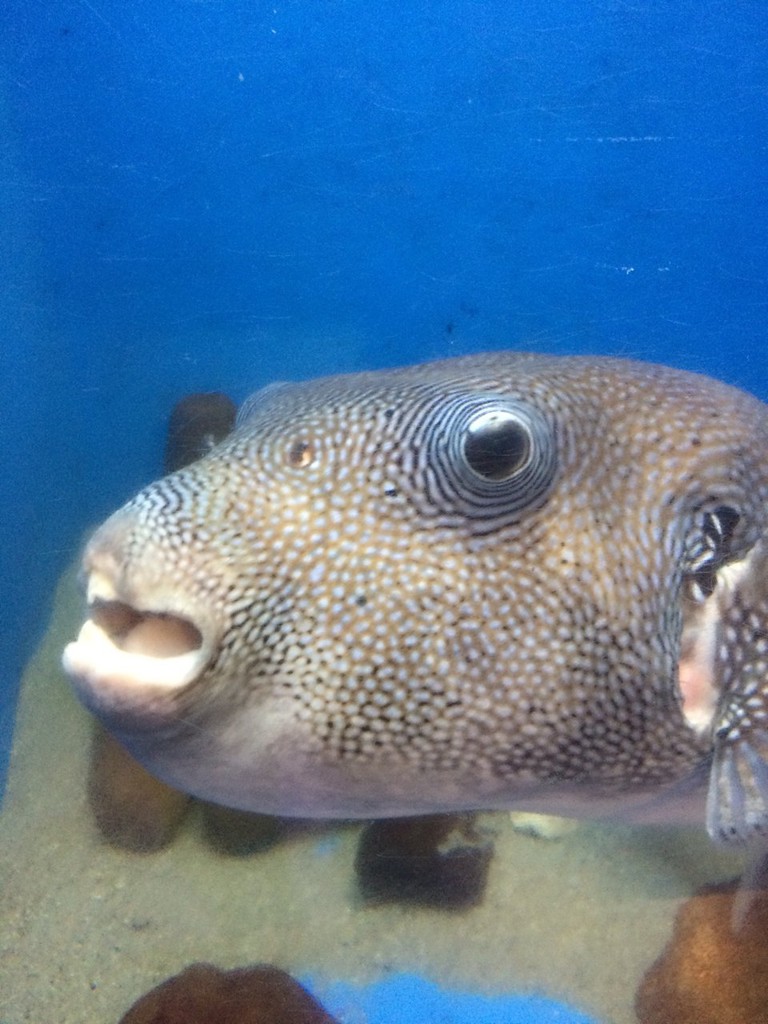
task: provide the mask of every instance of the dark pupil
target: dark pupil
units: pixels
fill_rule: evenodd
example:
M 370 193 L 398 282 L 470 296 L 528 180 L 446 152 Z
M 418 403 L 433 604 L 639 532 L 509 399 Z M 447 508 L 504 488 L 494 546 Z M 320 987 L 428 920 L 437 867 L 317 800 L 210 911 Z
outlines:
M 527 432 L 517 421 L 500 419 L 496 421 L 487 421 L 477 428 L 469 431 L 464 448 L 467 463 L 474 472 L 485 479 L 500 481 L 507 479 L 526 461 L 529 451 L 529 440 Z

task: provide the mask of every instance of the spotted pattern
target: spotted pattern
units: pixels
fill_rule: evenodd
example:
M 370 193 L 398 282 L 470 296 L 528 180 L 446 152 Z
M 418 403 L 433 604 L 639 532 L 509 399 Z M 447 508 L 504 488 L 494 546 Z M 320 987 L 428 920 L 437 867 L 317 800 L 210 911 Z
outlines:
M 676 678 L 686 609 L 709 599 L 721 567 L 746 557 L 768 526 L 768 413 L 758 400 L 706 378 L 628 361 L 498 353 L 390 371 L 273 386 L 253 396 L 241 411 L 236 432 L 203 460 L 143 490 L 127 508 L 132 530 L 122 553 L 124 577 L 141 576 L 150 562 L 166 593 L 180 588 L 215 621 L 220 636 L 209 666 L 176 700 L 179 713 L 203 723 L 241 708 L 281 701 L 318 764 L 381 766 L 381 775 L 430 776 L 438 793 L 443 775 L 482 789 L 488 780 L 571 781 L 632 788 L 676 780 L 707 759 L 714 734 L 691 728 L 683 714 Z M 466 461 L 466 436 L 478 417 L 497 408 L 519 420 L 528 454 L 523 467 L 498 480 L 478 475 Z M 764 631 L 768 610 L 764 598 L 759 607 L 733 610 L 724 639 L 723 703 L 740 714 L 757 692 L 756 712 L 766 717 L 766 640 L 752 628 L 750 695 L 731 655 L 743 646 L 743 618 L 755 614 Z

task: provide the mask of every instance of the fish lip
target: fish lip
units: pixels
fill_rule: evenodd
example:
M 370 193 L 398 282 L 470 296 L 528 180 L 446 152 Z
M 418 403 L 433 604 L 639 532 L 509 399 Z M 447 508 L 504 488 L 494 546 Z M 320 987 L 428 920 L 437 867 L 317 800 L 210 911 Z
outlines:
M 187 607 L 174 608 L 161 603 L 153 607 L 138 605 L 124 598 L 110 574 L 93 567 L 87 578 L 88 613 L 76 639 L 64 648 L 62 664 L 83 704 L 104 719 L 131 718 L 138 724 L 156 725 L 158 718 L 164 718 L 174 709 L 179 695 L 200 676 L 210 662 L 215 641 L 204 623 Z

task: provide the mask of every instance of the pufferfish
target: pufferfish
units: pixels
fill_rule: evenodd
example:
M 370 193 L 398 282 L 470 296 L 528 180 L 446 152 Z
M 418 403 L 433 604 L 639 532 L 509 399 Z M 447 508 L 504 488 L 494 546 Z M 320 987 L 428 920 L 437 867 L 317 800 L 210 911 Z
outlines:
M 286 816 L 356 818 L 502 808 L 631 820 L 704 820 L 713 839 L 742 843 L 768 833 L 768 406 L 740 390 L 700 375 L 628 360 L 497 352 L 396 369 L 269 385 L 244 402 L 232 433 L 199 461 L 146 487 L 96 531 L 83 555 L 88 617 L 62 660 L 82 701 L 148 770 L 178 788 L 231 807 Z

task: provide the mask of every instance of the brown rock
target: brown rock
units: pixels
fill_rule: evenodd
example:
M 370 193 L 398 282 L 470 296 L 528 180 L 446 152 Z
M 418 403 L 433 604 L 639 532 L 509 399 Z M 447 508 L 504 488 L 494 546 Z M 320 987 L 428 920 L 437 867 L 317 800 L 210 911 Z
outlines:
M 639 1024 L 766 1024 L 768 1020 L 768 892 L 760 889 L 750 894 L 749 907 L 743 922 L 734 923 L 733 908 L 737 882 L 704 887 L 679 909 L 670 943 L 644 977 L 636 996 L 636 1008 Z
M 138 1000 L 121 1019 L 120 1024 L 338 1024 L 308 992 L 288 974 L 269 964 L 223 971 L 210 964 L 197 963 L 165 981 Z
M 167 845 L 175 835 L 188 807 L 190 797 L 172 789 L 152 776 L 97 725 L 95 730 L 89 773 L 88 796 L 97 825 L 104 839 L 112 845 L 137 852 L 155 851 Z M 219 393 L 202 393 L 186 397 L 175 405 L 170 416 L 164 463 L 165 472 L 172 472 L 201 457 L 232 430 L 236 415 L 235 405 L 226 395 Z
M 203 828 L 204 836 L 211 847 L 219 853 L 231 856 L 248 856 L 265 851 L 273 846 L 283 838 L 287 830 L 285 820 L 276 817 L 231 809 L 211 803 L 201 801 Z
M 166 846 L 176 834 L 186 812 L 190 798 L 154 778 L 122 747 L 97 724 L 94 730 L 88 784 L 88 797 L 95 820 L 103 838 L 111 845 L 136 852 L 151 852 Z
M 164 471 L 169 474 L 202 457 L 232 430 L 236 416 L 236 407 L 229 397 L 222 393 L 212 392 L 191 395 L 177 402 L 172 411 L 169 423 L 164 462 Z
M 474 815 L 436 815 L 375 821 L 364 828 L 359 842 L 355 865 L 360 891 L 367 903 L 404 902 L 456 910 L 479 904 L 484 894 L 489 866 L 493 855 L 493 843 L 475 829 Z

